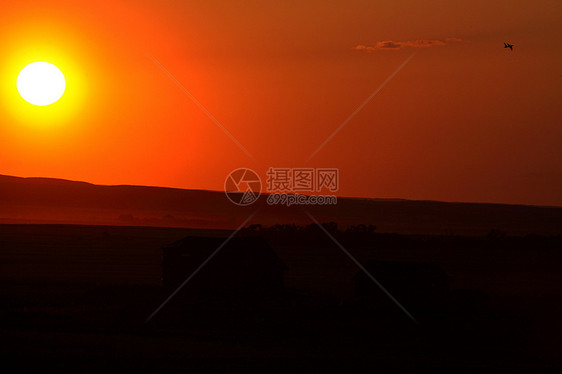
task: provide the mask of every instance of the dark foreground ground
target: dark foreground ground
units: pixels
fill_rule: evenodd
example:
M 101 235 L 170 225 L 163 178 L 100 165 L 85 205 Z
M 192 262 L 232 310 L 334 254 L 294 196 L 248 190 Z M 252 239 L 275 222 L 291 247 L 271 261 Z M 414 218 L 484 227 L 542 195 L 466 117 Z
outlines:
M 484 237 L 418 236 L 334 232 L 336 239 L 363 264 L 370 260 L 428 262 L 437 263 L 452 279 L 450 292 L 433 307 L 410 310 L 417 320 L 417 325 L 391 304 L 374 305 L 355 295 L 353 279 L 358 267 L 322 232 L 263 231 L 251 234 L 264 235 L 288 268 L 285 275 L 286 290 L 279 294 L 260 297 L 224 295 L 210 293 L 204 297 L 190 295 L 188 290 L 174 299 L 148 324 L 144 321 L 170 293 L 161 286 L 162 246 L 188 235 L 223 236 L 229 232 L 161 228 L 36 225 L 0 225 L 0 371 L 46 370 L 110 372 L 163 370 L 189 372 L 354 372 L 363 369 L 420 371 L 430 369 L 530 372 L 561 368 L 562 303 L 561 238 L 540 236 L 506 237 L 497 232 Z

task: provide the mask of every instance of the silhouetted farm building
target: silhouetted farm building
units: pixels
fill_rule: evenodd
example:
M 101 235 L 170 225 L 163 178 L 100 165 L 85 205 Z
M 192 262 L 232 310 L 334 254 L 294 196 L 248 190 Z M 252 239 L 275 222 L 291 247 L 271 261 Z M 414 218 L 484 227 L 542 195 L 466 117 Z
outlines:
M 283 277 L 286 267 L 263 237 L 234 237 L 211 259 L 184 287 L 186 292 L 218 295 L 265 295 L 277 293 L 283 289 Z M 225 242 L 226 238 L 216 237 L 200 237 L 191 236 L 163 247 L 163 278 L 164 286 L 170 289 L 175 289 L 200 267 L 209 257 L 216 250 Z
M 421 310 L 436 310 L 442 306 L 449 294 L 450 288 L 450 279 L 440 266 L 434 263 L 407 262 L 395 261 L 370 261 L 365 266 L 366 270 L 394 297 L 406 308 Z M 355 285 L 355 294 L 359 299 L 373 306 L 384 308 L 393 307 L 392 302 L 381 290 L 361 269 L 354 277 Z

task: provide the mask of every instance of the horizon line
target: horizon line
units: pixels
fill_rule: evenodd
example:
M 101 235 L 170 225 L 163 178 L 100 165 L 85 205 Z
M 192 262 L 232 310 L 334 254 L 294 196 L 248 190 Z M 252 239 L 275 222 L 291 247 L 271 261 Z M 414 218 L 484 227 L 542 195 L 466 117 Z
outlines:
M 395 201 L 418 202 L 429 202 L 449 204 L 468 204 L 491 205 L 523 206 L 545 208 L 562 208 L 562 205 L 548 205 L 525 203 L 511 203 L 501 202 L 479 201 L 463 201 L 441 200 L 417 198 L 389 197 L 373 197 L 351 196 L 332 194 L 338 198 L 352 200 L 376 200 Z M 5 177 L 19 179 L 41 179 L 52 180 L 75 183 L 79 183 L 102 187 L 125 187 L 171 189 L 175 190 L 225 193 L 225 190 L 217 190 L 197 188 L 192 188 L 169 186 L 146 185 L 138 184 L 102 184 L 86 181 L 55 177 L 31 176 L 17 176 L 0 173 L 0 178 Z M 293 192 L 261 192 L 262 195 L 281 194 L 296 194 Z M 318 196 L 302 193 L 297 194 L 307 196 Z M 318 194 L 322 196 L 327 194 Z

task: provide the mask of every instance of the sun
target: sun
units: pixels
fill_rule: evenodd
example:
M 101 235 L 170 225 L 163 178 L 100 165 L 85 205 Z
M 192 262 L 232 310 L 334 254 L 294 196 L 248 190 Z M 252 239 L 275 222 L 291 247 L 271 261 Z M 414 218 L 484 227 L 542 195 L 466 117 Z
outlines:
M 17 78 L 17 90 L 24 100 L 31 104 L 39 106 L 44 106 L 52 104 L 59 100 L 63 96 L 66 86 L 65 77 L 58 67 L 48 62 L 33 62 L 22 69 Z

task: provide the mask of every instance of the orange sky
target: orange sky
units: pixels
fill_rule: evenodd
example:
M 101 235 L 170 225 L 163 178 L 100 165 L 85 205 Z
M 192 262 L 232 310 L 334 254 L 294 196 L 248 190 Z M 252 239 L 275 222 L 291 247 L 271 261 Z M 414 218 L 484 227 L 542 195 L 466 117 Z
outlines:
M 333 1 L 100 1 L 85 4 L 63 0 L 45 2 L 24 0 L 0 5 L 1 96 L 0 111 L 0 174 L 56 177 L 105 184 L 137 184 L 220 190 L 230 170 L 249 166 L 264 176 L 268 167 L 335 167 L 340 169 L 340 196 L 352 196 L 562 205 L 562 73 L 562 3 L 558 1 Z M 61 68 L 67 79 L 67 90 L 61 100 L 49 107 L 31 108 L 14 91 L 17 74 L 28 62 L 48 60 Z M 307 163 L 308 156 L 392 73 L 416 50 L 415 56 L 338 134 Z M 152 55 L 255 157 L 251 160 L 154 62 Z M 503 48 L 504 40 L 516 44 L 513 53 Z

